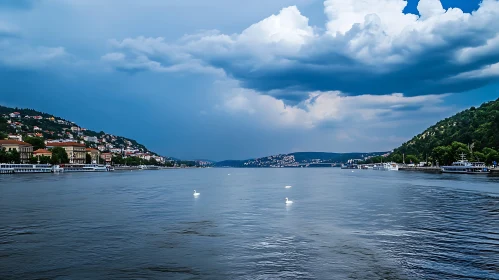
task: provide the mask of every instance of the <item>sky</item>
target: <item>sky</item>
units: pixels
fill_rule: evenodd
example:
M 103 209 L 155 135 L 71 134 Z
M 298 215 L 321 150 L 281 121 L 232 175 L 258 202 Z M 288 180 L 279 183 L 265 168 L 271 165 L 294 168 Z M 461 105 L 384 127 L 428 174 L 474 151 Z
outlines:
M 246 159 L 274 154 L 305 151 L 344 152 L 364 152 L 392 150 L 433 124 L 462 110 L 499 97 L 499 0 L 272 0 L 34 0 L 1 0 L 0 5 L 0 105 L 32 108 L 69 119 L 86 128 L 133 138 L 162 155 L 185 159 Z

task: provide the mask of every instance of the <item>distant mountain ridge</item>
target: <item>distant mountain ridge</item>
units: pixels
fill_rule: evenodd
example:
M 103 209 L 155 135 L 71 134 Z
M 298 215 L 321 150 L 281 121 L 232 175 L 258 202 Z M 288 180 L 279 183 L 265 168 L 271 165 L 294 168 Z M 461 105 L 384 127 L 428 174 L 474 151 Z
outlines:
M 272 155 L 270 156 L 245 160 L 227 160 L 214 163 L 216 167 L 293 167 L 306 166 L 312 164 L 336 164 L 345 163 L 349 160 L 354 159 L 362 159 L 387 154 L 387 152 L 350 153 L 312 152 L 296 152 L 296 153 Z

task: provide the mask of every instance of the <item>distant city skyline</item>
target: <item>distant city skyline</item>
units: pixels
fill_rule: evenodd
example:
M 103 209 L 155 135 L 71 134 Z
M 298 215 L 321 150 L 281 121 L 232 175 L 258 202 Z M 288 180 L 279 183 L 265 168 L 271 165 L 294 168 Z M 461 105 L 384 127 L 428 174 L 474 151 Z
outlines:
M 85 127 L 135 139 L 162 155 L 185 159 L 207 159 L 211 160 L 244 159 L 303 151 L 340 152 L 367 152 L 392 150 L 439 120 L 465 109 L 499 97 L 499 31 L 496 27 L 499 17 L 499 0 L 409 0 L 368 0 L 361 2 L 353 0 L 281 0 L 269 1 L 196 0 L 174 1 L 151 0 L 137 1 L 115 1 L 17 0 L 0 2 L 0 104 L 11 107 L 31 108 L 71 120 Z

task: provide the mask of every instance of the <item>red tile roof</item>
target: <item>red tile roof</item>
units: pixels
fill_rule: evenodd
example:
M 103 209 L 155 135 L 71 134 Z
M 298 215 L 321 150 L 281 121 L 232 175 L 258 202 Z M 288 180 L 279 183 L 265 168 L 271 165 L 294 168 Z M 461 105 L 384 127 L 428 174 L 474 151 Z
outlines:
M 35 151 L 34 150 L 33 154 L 51 154 L 53 153 L 45 149 L 39 149 Z
M 14 140 L 0 140 L 0 145 L 5 144 L 18 145 L 33 146 L 30 144 L 25 142 Z
M 46 147 L 65 147 L 69 146 L 76 147 L 86 147 L 85 144 L 83 144 L 75 142 L 57 142 L 53 143 L 47 143 Z

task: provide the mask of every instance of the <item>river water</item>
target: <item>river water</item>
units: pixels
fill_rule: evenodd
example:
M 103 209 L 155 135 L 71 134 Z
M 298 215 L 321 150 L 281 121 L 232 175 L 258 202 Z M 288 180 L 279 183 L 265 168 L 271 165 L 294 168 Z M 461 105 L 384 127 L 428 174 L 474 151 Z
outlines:
M 330 168 L 306 168 L 302 169 L 200 169 L 96 173 L 9 175 L 0 175 L 0 279 L 499 279 L 499 178 L 468 175 L 452 175 L 334 169 Z M 295 202 L 289 206 L 284 203 L 286 196 Z M 201 194 L 196 198 L 192 195 L 195 188 Z

